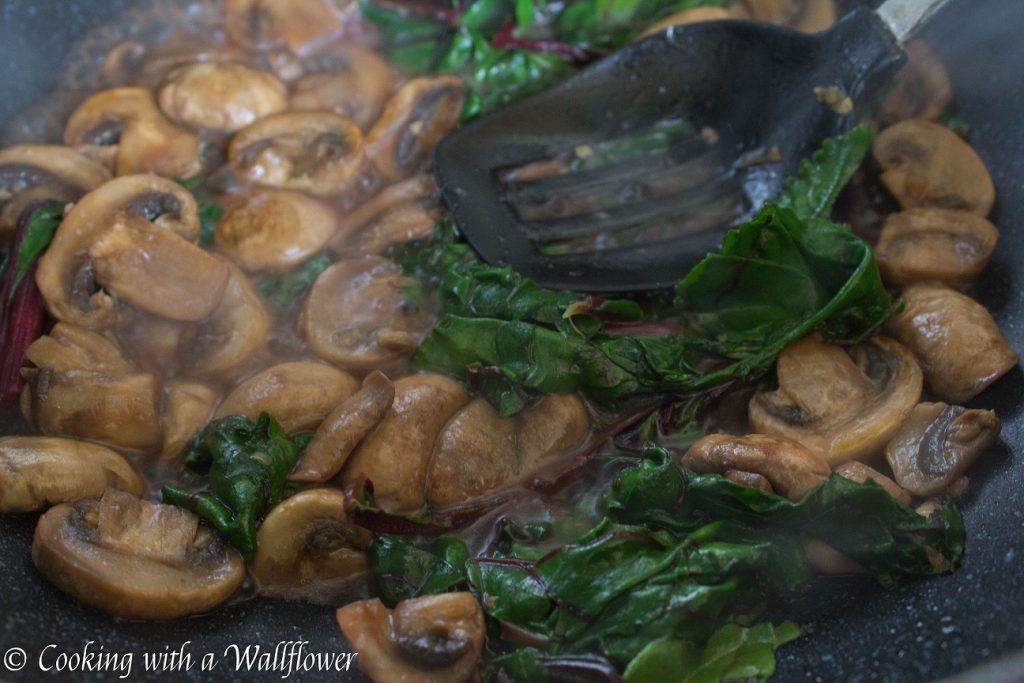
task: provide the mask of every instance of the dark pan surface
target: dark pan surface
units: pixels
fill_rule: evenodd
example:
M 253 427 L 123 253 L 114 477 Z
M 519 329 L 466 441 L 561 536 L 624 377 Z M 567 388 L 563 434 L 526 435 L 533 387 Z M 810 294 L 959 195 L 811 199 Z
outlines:
M 864 581 L 831 584 L 809 598 L 798 614 L 810 635 L 781 650 L 777 681 L 930 681 L 961 673 L 964 681 L 1024 681 L 1024 658 L 1012 656 L 1024 647 L 1024 417 L 1024 377 L 1019 369 L 995 385 L 977 404 L 996 409 L 1005 422 L 1001 441 L 971 473 L 971 496 L 963 503 L 969 541 L 962 568 L 952 576 L 925 581 L 908 581 L 888 592 Z M 45 677 L 36 666 L 41 649 L 55 643 L 48 653 L 80 652 L 89 640 L 93 652 L 134 653 L 132 680 L 284 680 L 282 672 L 236 671 L 228 646 L 258 646 L 271 652 L 280 641 L 308 641 L 306 652 L 345 651 L 330 609 L 271 600 L 247 601 L 206 616 L 170 623 L 119 623 L 52 590 L 33 569 L 29 552 L 35 516 L 0 517 L 0 657 L 14 646 L 27 650 L 28 666 L 18 674 L 9 673 L 0 661 L 0 680 L 35 681 Z M 986 303 L 1017 350 L 1024 350 L 1024 296 L 1018 290 L 1024 266 L 1024 125 L 1024 39 L 1024 3 L 1019 0 L 955 0 L 928 31 L 930 42 L 944 56 L 956 83 L 959 113 L 972 124 L 972 143 L 991 170 L 999 195 L 996 218 L 1003 235 L 992 265 L 973 293 Z M 125 0 L 0 0 L 0 125 L 49 88 L 67 43 L 83 30 L 130 3 Z M 144 672 L 142 653 L 176 650 L 185 642 L 194 662 L 191 671 Z M 351 673 L 292 674 L 290 680 L 361 680 Z M 64 680 L 118 680 L 119 672 L 62 674 Z M 199 671 L 201 656 L 210 651 L 221 661 L 213 672 Z

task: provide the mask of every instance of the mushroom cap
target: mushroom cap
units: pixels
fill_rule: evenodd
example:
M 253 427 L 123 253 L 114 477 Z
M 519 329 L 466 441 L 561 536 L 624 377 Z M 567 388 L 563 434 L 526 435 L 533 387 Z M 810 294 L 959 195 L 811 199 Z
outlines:
M 94 283 L 88 249 L 115 223 L 119 216 L 130 215 L 143 218 L 162 228 L 171 230 L 187 240 L 196 242 L 199 231 L 199 219 L 195 200 L 190 192 L 173 181 L 147 174 L 116 178 L 82 197 L 65 216 L 51 243 L 39 260 L 36 275 L 36 283 L 48 310 L 55 319 L 94 329 L 110 326 L 114 317 L 114 300 L 103 291 L 93 292 Z
M 321 604 L 336 604 L 354 592 L 365 592 L 365 583 L 369 576 L 369 565 L 364 551 L 372 538 L 369 532 L 348 522 L 345 513 L 346 496 L 341 490 L 330 488 L 316 488 L 302 491 L 286 499 L 272 509 L 260 526 L 257 537 L 257 551 L 249 567 L 261 593 L 292 598 L 298 597 Z
M 936 120 L 943 114 L 953 101 L 954 93 L 952 84 L 945 66 L 937 54 L 923 40 L 913 40 L 906 47 L 907 62 L 893 78 L 892 83 L 883 103 L 880 118 L 885 125 L 912 118 Z
M 337 218 L 334 210 L 329 204 L 300 193 L 284 190 L 254 190 L 240 196 L 237 203 L 220 220 L 215 235 L 215 242 L 218 249 L 246 271 L 287 270 L 300 264 L 321 250 L 336 230 Z
M 330 65 L 327 73 L 313 73 L 297 79 L 292 85 L 289 109 L 296 111 L 329 111 L 352 118 L 362 130 L 367 130 L 379 116 L 398 80 L 398 75 L 389 63 L 372 50 L 356 45 L 337 44 L 330 47 Z
M 475 679 L 482 659 L 486 633 L 483 611 L 471 593 L 462 592 L 427 596 L 399 603 L 392 613 L 378 599 L 366 600 L 347 605 L 337 610 L 337 620 L 346 640 L 361 654 L 357 661 L 360 669 L 375 681 L 401 681 L 405 683 L 430 683 L 437 681 L 460 683 Z
M 966 211 L 940 208 L 916 208 L 888 215 L 875 249 L 876 260 L 886 283 L 900 286 L 923 281 L 940 281 L 955 286 L 962 286 L 979 274 L 986 266 L 995 248 L 999 233 L 998 229 L 985 218 Z
M 359 181 L 365 155 L 362 133 L 354 121 L 341 115 L 322 112 L 286 112 L 265 117 L 242 129 L 232 138 L 228 150 L 228 157 L 233 168 L 243 177 L 254 184 L 300 190 L 327 197 L 343 194 Z
M 208 611 L 226 600 L 239 588 L 245 577 L 245 567 L 241 556 L 217 535 L 199 526 L 198 517 L 183 508 L 154 504 L 111 490 L 101 500 L 89 499 L 55 506 L 41 516 L 36 527 L 32 551 L 33 562 L 43 575 L 58 588 L 85 603 L 119 617 L 142 619 L 172 619 Z
M 394 262 L 381 257 L 369 256 L 337 262 L 319 275 L 310 291 L 302 310 L 299 325 L 312 351 L 321 357 L 343 368 L 354 371 L 367 371 L 395 364 L 411 355 L 433 323 L 426 313 L 409 305 L 405 292 L 408 281 Z
M 264 50 L 285 45 L 292 53 L 303 56 L 315 51 L 343 32 L 353 10 L 359 4 L 351 0 L 224 0 L 224 21 L 225 31 L 232 41 L 251 50 Z
M 984 164 L 971 147 L 945 126 L 923 119 L 909 119 L 895 124 L 884 130 L 876 137 L 872 149 L 874 158 L 882 169 L 881 181 L 903 208 L 930 207 L 966 210 L 981 216 L 989 215 L 995 200 L 994 185 Z
M 160 458 L 167 459 L 175 458 L 183 453 L 190 439 L 206 425 L 212 414 L 220 393 L 204 383 L 182 379 L 172 379 L 166 383 L 164 390 L 163 413 L 161 419 L 163 436 Z
M 366 153 L 378 173 L 386 180 L 397 181 L 427 170 L 435 147 L 441 139 L 458 125 L 466 100 L 467 86 L 461 79 L 454 75 L 411 78 L 390 98 L 383 112 L 366 136 Z
M 395 394 L 394 384 L 382 373 L 375 370 L 365 378 L 359 391 L 344 400 L 325 417 L 290 476 L 291 481 L 310 482 L 325 482 L 338 474 L 352 452 L 366 436 L 383 418 L 391 407 Z
M 972 409 L 940 403 L 925 403 L 918 405 L 884 450 L 886 458 L 899 484 L 915 495 L 922 497 L 937 495 L 948 488 L 963 475 L 970 466 L 997 438 L 1001 428 L 1000 420 L 993 411 Z
M 196 134 L 178 126 L 164 116 L 157 105 L 153 94 L 148 88 L 128 87 L 101 91 L 86 99 L 70 117 L 64 132 L 64 143 L 70 147 L 97 145 L 103 147 L 116 146 L 115 169 L 118 176 L 152 172 L 168 178 L 189 178 L 201 172 L 200 139 Z
M 352 238 L 395 208 L 415 201 L 423 205 L 436 204 L 438 188 L 432 174 L 421 174 L 390 185 L 375 195 L 344 214 L 339 220 L 336 233 L 329 241 L 329 247 L 334 253 L 345 254 L 350 250 Z
M 798 441 L 833 464 L 869 458 L 879 453 L 920 399 L 923 381 L 921 369 L 908 350 L 890 338 L 876 337 L 846 349 L 826 342 L 814 334 L 793 343 L 780 354 L 777 364 L 778 390 L 754 394 L 747 408 L 752 430 Z
M 794 501 L 802 499 L 807 492 L 827 479 L 831 471 L 825 459 L 800 443 L 789 438 L 759 434 L 740 436 L 713 434 L 702 438 L 692 445 L 681 458 L 682 465 L 697 473 L 725 474 L 731 471 L 737 471 L 759 475 L 768 481 L 774 491 Z
M 123 490 L 135 495 L 142 495 L 146 484 L 124 457 L 112 450 L 97 444 L 60 437 L 31 437 L 11 436 L 0 438 L 0 513 L 30 512 L 77 499 L 99 496 L 108 488 Z
M 233 63 L 197 62 L 179 68 L 170 73 L 157 95 L 158 103 L 164 114 L 174 121 L 196 128 L 206 128 L 234 132 L 264 117 L 283 111 L 287 107 L 286 86 L 270 73 Z
M 6 197 L 0 204 L 0 232 L 12 232 L 21 213 L 33 199 L 51 199 L 61 201 L 73 201 L 111 179 L 110 172 L 103 166 L 70 148 L 56 145 L 17 145 L 0 150 L 0 194 Z
M 975 397 L 1000 377 L 1017 365 L 1018 357 L 985 307 L 963 294 L 941 284 L 919 283 L 908 287 L 901 292 L 906 304 L 902 312 L 890 318 L 885 325 L 885 331 L 910 348 L 922 367 L 927 386 L 939 399 L 954 403 L 963 403 Z
M 384 510 L 391 512 L 416 510 L 424 504 L 424 486 L 429 462 L 436 438 L 442 429 L 459 409 L 469 402 L 469 396 L 461 383 L 444 376 L 433 374 L 416 374 L 400 378 L 394 382 L 395 397 L 390 409 L 373 431 L 365 437 L 343 467 L 342 476 L 344 482 L 349 485 L 364 476 L 373 482 L 376 503 Z
M 70 323 L 57 322 L 47 335 L 38 338 L 26 350 L 26 359 L 38 368 L 62 372 L 70 370 L 89 370 L 108 373 L 128 373 L 136 369 L 125 355 L 117 342 L 102 334 Z
M 243 381 L 228 394 L 218 408 L 215 417 L 219 418 L 231 415 L 241 415 L 255 421 L 261 412 L 266 412 L 273 416 L 289 434 L 316 428 L 333 408 L 354 394 L 360 386 L 351 375 L 326 364 L 307 361 L 297 361 L 278 364 L 263 370 Z

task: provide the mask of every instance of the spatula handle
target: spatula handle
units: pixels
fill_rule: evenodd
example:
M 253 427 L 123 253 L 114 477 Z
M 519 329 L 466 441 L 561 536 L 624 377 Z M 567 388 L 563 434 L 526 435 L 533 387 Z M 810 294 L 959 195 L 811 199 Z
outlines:
M 875 11 L 892 32 L 899 44 L 905 44 L 930 17 L 946 4 L 949 0 L 888 0 Z

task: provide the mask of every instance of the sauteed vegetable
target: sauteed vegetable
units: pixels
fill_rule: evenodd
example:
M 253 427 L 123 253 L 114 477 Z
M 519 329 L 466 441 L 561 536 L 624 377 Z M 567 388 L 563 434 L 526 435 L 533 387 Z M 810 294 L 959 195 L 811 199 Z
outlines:
M 390 0 L 224 0 L 208 36 L 173 31 L 162 43 L 110 45 L 100 88 L 75 104 L 58 145 L 41 140 L 0 150 L 0 229 L 5 236 L 0 400 L 24 417 L 24 434 L 0 438 L 0 513 L 39 512 L 32 560 L 56 587 L 119 618 L 171 619 L 205 612 L 233 599 L 262 594 L 330 605 L 364 672 L 376 681 L 552 680 L 561 677 L 630 681 L 765 680 L 775 671 L 774 650 L 802 634 L 787 608 L 825 574 L 868 573 L 881 585 L 955 570 L 968 540 L 954 501 L 967 489 L 969 468 L 999 436 L 998 416 L 966 405 L 1018 362 L 987 309 L 964 293 L 994 252 L 1000 231 L 988 220 L 996 193 L 983 163 L 947 119 L 954 95 L 940 60 L 920 43 L 882 101 L 803 163 L 782 194 L 757 208 L 671 290 L 618 298 L 549 290 L 518 273 L 482 263 L 451 225 L 429 171 L 434 145 L 462 123 L 543 88 L 630 41 L 689 22 L 748 18 L 816 32 L 837 19 L 832 0 L 687 0 L 413 3 Z M 646 136 L 617 140 L 511 173 L 535 178 L 662 151 L 681 136 L 716 136 L 673 120 Z

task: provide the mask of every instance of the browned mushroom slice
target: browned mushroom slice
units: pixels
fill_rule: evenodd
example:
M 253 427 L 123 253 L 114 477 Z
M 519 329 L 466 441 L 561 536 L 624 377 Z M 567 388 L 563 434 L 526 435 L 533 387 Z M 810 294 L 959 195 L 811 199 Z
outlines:
M 355 122 L 346 117 L 327 112 L 293 112 L 268 116 L 243 129 L 236 134 L 229 145 L 228 156 L 232 166 L 242 177 L 255 184 L 300 190 L 323 196 L 339 195 L 352 188 L 358 180 L 365 154 L 362 134 Z
M 992 411 L 973 409 L 939 403 L 920 403 L 884 450 L 886 458 L 898 483 L 917 497 L 935 496 L 950 487 L 997 438 L 1001 428 L 1000 420 Z
M 170 619 L 206 612 L 229 598 L 241 585 L 245 577 L 245 567 L 241 556 L 210 530 L 199 525 L 198 517 L 183 508 L 146 502 L 128 494 L 109 490 L 101 500 L 89 499 L 53 507 L 41 517 L 36 527 L 32 551 L 33 562 L 42 574 L 53 584 L 76 599 L 119 617 L 141 619 Z
M 361 389 L 343 401 L 324 418 L 290 477 L 292 481 L 309 482 L 325 482 L 338 474 L 354 449 L 386 415 L 393 402 L 395 394 L 394 385 L 382 372 L 374 371 L 364 379 Z
M 353 241 L 358 251 L 365 253 L 383 253 L 394 246 L 425 239 L 432 235 L 441 211 L 439 206 L 428 207 L 417 201 L 396 206 L 382 215 L 368 228 L 357 235 Z
M 234 132 L 264 117 L 283 111 L 287 107 L 286 87 L 272 74 L 237 64 L 225 63 L 200 62 L 181 67 L 171 72 L 157 96 L 160 107 L 166 116 L 175 121 L 196 128 L 206 128 Z
M 352 20 L 358 3 L 353 0 L 224 0 L 224 24 L 227 35 L 239 45 L 254 50 L 263 50 L 281 45 L 287 46 L 290 51 L 299 55 L 306 55 L 343 33 L 347 22 Z
M 762 475 L 752 472 L 748 472 L 732 469 L 726 469 L 722 476 L 740 485 L 758 489 L 766 493 L 774 493 L 774 489 L 770 481 Z
M 208 320 L 200 325 L 195 346 L 183 349 L 179 363 L 200 376 L 224 379 L 236 376 L 255 357 L 265 349 L 267 337 L 272 327 L 272 318 L 244 273 L 230 265 L 231 275 L 220 304 Z
M 137 308 L 125 306 L 119 308 L 114 332 L 122 348 L 126 349 L 131 355 L 139 369 L 161 376 L 175 376 L 179 368 L 178 357 L 184 349 L 193 349 L 199 324 L 177 321 L 158 316 Z
M 855 459 L 862 460 L 879 453 L 920 399 L 923 381 L 921 371 L 910 352 L 892 339 L 877 337 L 846 349 L 825 342 L 816 336 L 808 336 L 786 348 L 779 357 L 777 364 L 778 386 L 777 391 L 754 394 L 749 404 L 748 415 L 754 431 L 790 438 L 801 443 L 833 464 Z
M 163 437 L 160 455 L 161 459 L 170 459 L 178 457 L 184 450 L 189 440 L 209 421 L 219 395 L 217 391 L 205 384 L 188 380 L 175 379 L 167 382 L 164 391 L 164 406 L 161 421 Z
M 201 172 L 200 137 L 168 120 L 158 107 L 151 91 L 145 88 L 117 88 L 97 93 L 89 98 L 71 115 L 64 133 L 64 143 L 71 147 L 115 148 L 113 171 L 120 176 L 149 172 L 172 178 L 189 178 Z
M 384 607 L 379 599 L 366 600 L 341 607 L 337 613 L 337 620 L 346 639 L 359 654 L 357 661 L 359 668 L 377 683 L 433 683 L 439 681 L 462 683 L 476 679 L 481 662 L 486 634 L 483 612 L 473 595 L 463 592 L 421 597 L 399 603 L 393 612 Z
M 99 496 L 109 487 L 139 495 L 143 494 L 144 482 L 123 456 L 105 447 L 86 442 L 56 437 L 28 437 L 14 436 L 0 438 L 0 513 L 30 512 L 68 501 Z
M 985 268 L 995 247 L 999 234 L 997 228 L 984 218 L 966 211 L 935 208 L 916 208 L 893 214 L 887 218 L 875 249 L 876 260 L 887 283 L 901 286 L 920 281 L 940 281 L 955 286 L 963 286 Z
M 719 7 L 697 7 L 686 9 L 671 15 L 648 27 L 637 39 L 638 40 L 660 33 L 671 27 L 710 21 L 715 21 L 739 18 L 733 8 L 727 9 Z M 742 7 L 740 4 L 734 7 Z
M 889 319 L 885 326 L 886 331 L 911 349 L 923 369 L 928 388 L 940 399 L 955 403 L 963 403 L 973 398 L 1016 365 L 1018 358 L 986 308 L 965 295 L 942 285 L 924 283 L 912 285 L 901 292 L 906 304 L 903 311 Z
M 345 483 L 353 483 L 363 475 L 373 482 L 376 503 L 383 509 L 389 511 L 414 511 L 424 504 L 424 485 L 429 461 L 436 437 L 456 412 L 469 401 L 468 395 L 460 383 L 440 375 L 422 374 L 403 377 L 394 382 L 395 397 L 390 409 L 373 432 L 366 437 L 344 465 L 342 476 Z
M 742 5 L 751 19 L 771 23 L 788 26 L 804 32 L 816 32 L 824 30 L 829 27 L 836 21 L 837 13 L 834 0 L 743 0 Z
M 589 419 L 583 403 L 573 395 L 548 395 L 532 407 L 511 418 L 503 417 L 484 399 L 475 400 L 455 415 L 438 436 L 428 471 L 426 486 L 427 501 L 433 505 L 444 506 L 462 502 L 515 482 L 534 472 L 551 456 L 569 451 L 579 443 L 589 429 Z
M 991 211 L 995 198 L 995 190 L 989 173 L 981 160 L 971 147 L 945 126 L 923 119 L 911 119 L 892 125 L 877 136 L 872 149 L 874 157 L 882 169 L 881 180 L 903 208 L 932 207 L 966 210 L 984 217 Z
M 247 379 L 228 394 L 217 410 L 216 418 L 232 415 L 243 415 L 255 421 L 262 411 L 271 414 L 281 425 L 288 434 L 316 428 L 333 408 L 356 392 L 359 386 L 356 380 L 346 373 L 321 363 L 300 361 L 282 363 L 266 369 Z
M 432 174 L 422 174 L 389 186 L 342 217 L 338 223 L 336 232 L 329 242 L 330 249 L 338 254 L 349 251 L 351 238 L 393 209 L 411 202 L 419 202 L 424 205 L 436 205 L 437 186 Z
M 365 371 L 394 364 L 411 355 L 431 325 L 430 317 L 407 301 L 405 291 L 409 281 L 392 261 L 377 256 L 337 262 L 321 274 L 313 285 L 302 310 L 300 326 L 311 349 L 319 356 L 348 370 Z
M 466 86 L 460 78 L 452 76 L 414 78 L 400 88 L 388 102 L 380 118 L 366 135 L 367 156 L 386 180 L 394 181 L 409 177 L 426 169 L 429 164 L 434 148 L 441 139 L 455 128 L 461 115 L 466 97 Z
M 215 235 L 216 246 L 245 271 L 287 270 L 301 263 L 322 249 L 336 229 L 336 216 L 332 207 L 327 203 L 297 192 L 282 190 L 257 190 L 240 196 L 219 223 Z
M 262 594 L 293 599 L 300 599 L 319 604 L 334 605 L 368 593 L 369 565 L 364 551 L 371 539 L 370 533 L 348 522 L 345 511 L 346 495 L 339 489 L 318 488 L 305 490 L 288 498 L 273 508 L 259 528 L 257 539 L 257 551 L 249 568 Z
M 893 480 L 869 466 L 857 461 L 850 461 L 837 467 L 834 472 L 843 477 L 862 484 L 870 479 L 883 488 L 893 498 L 906 505 L 910 505 L 910 495 Z
M 133 371 L 133 367 L 116 342 L 96 332 L 67 323 L 58 322 L 47 335 L 42 336 L 30 345 L 26 351 L 26 358 L 39 368 L 47 368 L 59 372 L 78 369 L 112 373 L 127 373 Z
M 88 251 L 95 241 L 115 223 L 119 216 L 136 215 L 191 241 L 198 240 L 199 222 L 196 204 L 192 194 L 178 183 L 151 175 L 139 175 L 114 179 L 84 196 L 65 216 L 50 245 L 39 261 L 36 282 L 49 311 L 56 319 L 94 329 L 109 326 L 114 319 L 114 301 L 107 293 L 97 290 Z
M 915 40 L 906 46 L 907 62 L 894 78 L 890 89 L 884 101 L 880 115 L 882 122 L 887 125 L 902 120 L 914 118 L 936 120 L 943 114 L 952 102 L 954 93 L 948 73 L 940 58 L 922 40 Z
M 62 201 L 74 201 L 86 193 L 100 186 L 111 178 L 110 172 L 100 164 L 67 147 L 43 145 L 19 145 L 0 150 L 0 234 L 12 232 L 23 209 L 34 199 L 50 199 Z
M 127 448 L 145 449 L 158 445 L 161 439 L 161 429 L 157 406 L 159 383 L 153 375 L 144 373 L 112 374 L 82 370 L 55 372 L 48 369 L 22 371 L 28 376 L 22 407 L 28 407 L 25 417 L 41 434 L 77 436 Z
M 327 73 L 312 73 L 293 82 L 289 108 L 298 111 L 331 111 L 351 118 L 365 131 L 377 120 L 397 82 L 397 75 L 389 63 L 369 49 L 355 45 L 339 45 L 330 47 L 329 56 L 331 63 Z
M 118 218 L 111 228 L 91 245 L 88 252 L 96 282 L 117 297 L 153 314 L 177 321 L 198 321 L 207 318 L 219 304 L 228 280 L 229 272 L 225 264 L 199 247 L 171 231 L 161 228 L 138 216 L 124 215 Z
M 827 463 L 821 456 L 795 441 L 784 437 L 755 434 L 740 436 L 713 434 L 701 438 L 682 456 L 681 461 L 685 467 L 695 472 L 721 474 L 734 470 L 760 475 L 769 481 L 771 488 L 781 495 L 795 501 L 802 499 L 805 494 L 826 479 L 831 471 Z

